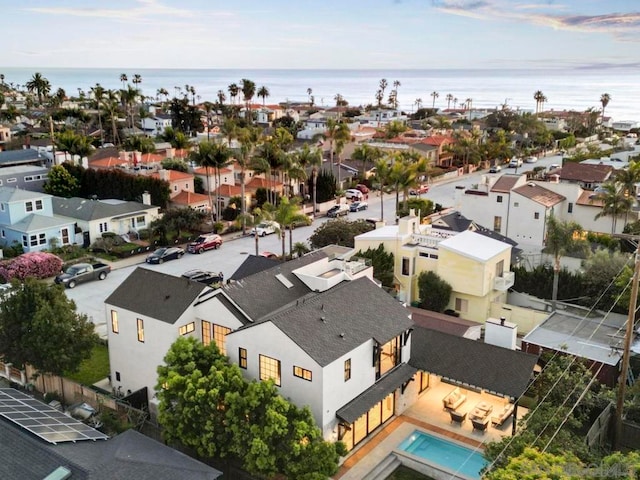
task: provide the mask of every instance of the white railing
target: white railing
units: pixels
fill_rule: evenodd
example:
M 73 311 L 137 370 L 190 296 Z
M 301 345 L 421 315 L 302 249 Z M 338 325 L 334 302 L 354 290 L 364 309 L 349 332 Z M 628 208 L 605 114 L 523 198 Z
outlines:
M 503 272 L 503 277 L 496 277 L 494 280 L 494 289 L 500 291 L 506 291 L 514 285 L 515 277 L 515 272 Z

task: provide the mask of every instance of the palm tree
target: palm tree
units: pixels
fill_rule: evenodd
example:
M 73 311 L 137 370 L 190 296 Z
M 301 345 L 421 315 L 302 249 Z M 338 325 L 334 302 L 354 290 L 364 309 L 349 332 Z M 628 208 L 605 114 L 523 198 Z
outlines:
M 39 73 L 35 73 L 33 76 L 25 85 L 28 91 L 31 93 L 35 92 L 38 98 L 38 103 L 41 105 L 44 97 L 48 96 L 51 90 L 51 86 L 49 81 Z
M 401 82 L 398 80 L 394 80 L 393 84 L 394 90 L 394 106 L 397 110 L 398 106 L 398 89 L 401 85 Z
M 640 181 L 640 162 L 631 161 L 628 167 L 629 168 L 617 170 L 615 176 L 615 182 L 620 185 L 624 197 L 632 199 L 636 196 L 636 186 Z M 625 226 L 627 225 L 630 207 L 625 213 Z
M 318 172 L 318 167 L 320 167 L 322 163 L 322 152 L 317 148 L 311 147 L 306 143 L 302 148 L 296 152 L 297 156 L 297 161 L 301 167 L 305 169 L 308 167 L 312 167 L 311 175 L 312 175 L 313 201 L 313 211 L 315 216 L 316 210 L 316 184 Z
M 94 87 L 91 87 L 91 91 L 93 95 L 96 108 L 97 108 L 98 114 L 99 125 L 100 131 L 101 145 L 104 145 L 104 133 L 102 124 L 102 120 L 101 105 L 103 101 L 106 91 L 98 82 Z
M 126 87 L 126 83 L 128 80 L 127 74 L 123 73 L 120 76 L 120 81 L 122 82 L 123 86 L 122 88 L 125 89 Z
M 540 112 L 542 108 L 541 107 L 543 103 L 546 98 L 541 90 L 539 90 L 534 93 L 533 97 L 536 102 L 536 106 L 535 110 L 536 116 Z
M 381 106 L 381 102 L 384 97 L 385 91 L 388 86 L 388 83 L 386 79 L 384 78 L 382 78 L 379 83 L 379 87 L 380 97 L 381 98 L 379 106 Z
M 290 200 L 284 196 L 273 213 L 273 218 L 280 226 L 280 233 L 282 245 L 282 260 L 286 261 L 285 240 L 285 236 L 286 230 L 289 230 L 289 249 L 291 253 L 293 249 L 293 242 L 292 238 L 293 226 L 295 223 L 307 221 L 306 215 L 301 212 L 297 197 Z
M 333 166 L 334 162 L 334 152 L 337 142 L 350 140 L 351 135 L 350 130 L 346 124 L 331 118 L 327 120 L 326 129 L 324 133 L 320 134 L 321 137 L 329 141 L 331 166 Z M 340 183 L 340 177 L 337 182 Z M 340 174 L 340 170 L 338 170 L 339 176 Z
M 433 100 L 432 104 L 432 108 L 435 109 L 435 102 L 438 97 L 439 97 L 439 93 L 437 91 L 433 91 L 430 95 L 431 96 Z
M 4 74 L 0 74 L 0 84 L 4 86 L 5 75 Z
M 240 89 L 238 85 L 234 83 L 233 83 L 228 86 L 228 90 L 232 104 L 235 104 L 235 100 L 236 98 L 239 94 Z
M 310 252 L 310 248 L 308 246 L 305 242 L 295 242 L 292 249 L 291 253 L 296 255 L 296 257 L 300 257 Z
M 379 108 L 382 106 L 382 102 L 384 98 L 384 94 L 382 90 L 380 90 L 380 89 L 376 91 L 376 93 L 375 97 Z M 380 124 L 380 122 L 378 122 L 378 127 Z
M 453 100 L 454 105 L 454 109 L 455 111 L 458 102 L 458 98 L 456 97 L 454 97 Z
M 352 160 L 358 160 L 362 162 L 362 178 L 365 178 L 366 173 L 367 169 L 367 165 L 369 162 L 373 164 L 382 157 L 382 151 L 376 147 L 372 147 L 368 144 L 364 143 L 356 147 L 352 155 Z
M 241 82 L 242 86 L 241 88 L 243 95 L 245 103 L 245 119 L 247 119 L 248 123 L 253 123 L 253 116 L 250 107 L 250 103 L 255 95 L 256 87 L 254 82 L 248 79 L 242 79 Z
M 560 257 L 570 251 L 580 250 L 586 248 L 586 242 L 580 238 L 583 230 L 581 226 L 575 222 L 561 221 L 552 214 L 547 218 L 546 225 L 545 250 L 554 256 L 554 270 L 552 294 L 552 303 L 554 310 L 558 292 L 558 283 L 560 268 Z
M 311 87 L 307 88 L 307 92 L 306 90 L 309 99 L 309 103 L 312 107 L 312 93 L 313 91 Z
M 602 106 L 602 121 L 604 121 L 604 118 L 605 110 L 609 103 L 610 103 L 611 97 L 608 93 L 603 93 L 600 98 L 600 102 Z
M 388 184 L 390 177 L 391 168 L 389 163 L 391 159 L 388 155 L 380 159 L 375 162 L 375 166 L 376 172 L 375 177 L 380 185 L 380 193 L 381 215 L 381 220 L 384 221 L 384 187 Z
M 224 104 L 226 100 L 226 96 L 223 90 L 219 89 L 217 93 L 217 98 L 219 106 L 222 107 Z
M 263 107 L 265 106 L 265 102 L 266 98 L 270 96 L 270 93 L 267 87 L 263 86 L 259 88 L 257 92 L 257 96 L 263 100 Z
M 625 188 L 612 182 L 608 182 L 601 185 L 602 191 L 594 196 L 594 199 L 600 200 L 603 204 L 602 209 L 595 217 L 596 220 L 605 216 L 612 216 L 612 228 L 611 233 L 614 234 L 617 226 L 618 217 L 622 214 L 627 214 L 633 205 L 633 197 L 625 196 Z
M 75 156 L 78 156 L 80 161 L 85 157 L 89 156 L 93 150 L 93 146 L 91 144 L 91 139 L 86 136 L 77 134 L 70 130 L 66 130 L 56 135 L 54 142 L 57 150 L 65 152 L 70 155 L 73 162 Z
M 212 226 L 215 222 L 215 218 L 213 208 L 212 194 L 209 181 L 210 177 L 210 169 L 214 167 L 216 174 L 216 180 L 219 187 L 220 181 L 220 169 L 228 165 L 231 156 L 231 152 L 226 146 L 210 142 L 202 141 L 199 145 L 197 150 L 191 153 L 191 160 L 197 164 L 205 168 L 207 183 L 207 187 L 211 209 L 211 216 Z M 220 199 L 216 187 L 216 207 L 215 214 L 219 216 L 220 208 Z
M 447 94 L 445 98 L 447 102 L 447 109 L 450 109 L 450 105 L 454 98 L 454 97 L 451 93 Z
M 132 81 L 135 86 L 138 87 L 139 84 L 142 83 L 142 78 L 140 74 L 134 74 Z
M 417 98 L 414 103 L 416 105 L 416 109 L 419 110 L 422 106 L 422 100 L 421 98 Z
M 240 168 L 241 198 L 241 214 L 246 214 L 246 194 L 245 189 L 246 177 L 246 169 L 250 166 L 256 146 L 259 140 L 260 130 L 252 127 L 247 127 L 238 131 L 238 138 L 240 142 L 240 154 L 235 158 L 236 162 Z M 242 220 L 242 227 L 243 235 L 246 234 L 246 221 Z
M 468 98 L 465 100 L 466 104 L 466 105 L 469 111 L 469 120 L 471 120 L 472 106 L 473 99 L 472 98 Z

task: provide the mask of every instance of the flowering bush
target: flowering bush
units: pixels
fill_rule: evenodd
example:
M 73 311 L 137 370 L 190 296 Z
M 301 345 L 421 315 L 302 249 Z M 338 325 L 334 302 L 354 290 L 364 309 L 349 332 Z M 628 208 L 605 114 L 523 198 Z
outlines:
M 6 282 L 16 279 L 23 280 L 28 277 L 34 277 L 40 279 L 51 277 L 59 273 L 64 262 L 57 256 L 49 253 L 41 252 L 29 252 L 12 259 L 0 262 L 0 274 Z

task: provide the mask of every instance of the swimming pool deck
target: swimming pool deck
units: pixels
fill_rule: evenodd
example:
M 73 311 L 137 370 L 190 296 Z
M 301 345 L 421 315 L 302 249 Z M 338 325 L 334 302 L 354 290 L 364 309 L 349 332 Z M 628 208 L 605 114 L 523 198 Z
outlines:
M 344 461 L 337 474 L 331 477 L 336 480 L 361 480 L 398 447 L 401 442 L 416 429 L 440 435 L 482 452 L 487 442 L 499 440 L 505 436 L 510 436 L 512 423 L 511 418 L 501 427 L 489 427 L 486 432 L 474 431 L 469 420 L 462 424 L 452 424 L 448 412 L 443 409 L 442 398 L 455 387 L 441 382 L 428 389 L 416 403 L 392 420 L 374 435 L 355 448 L 349 457 Z M 468 397 L 464 405 L 465 411 L 481 401 L 491 403 L 496 410 L 504 403 L 503 399 L 484 393 L 466 392 Z M 518 408 L 518 419 L 528 411 L 523 408 Z

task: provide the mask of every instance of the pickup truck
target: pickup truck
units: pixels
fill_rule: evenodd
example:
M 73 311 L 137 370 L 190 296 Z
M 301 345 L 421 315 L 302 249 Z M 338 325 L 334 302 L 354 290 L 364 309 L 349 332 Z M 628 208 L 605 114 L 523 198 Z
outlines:
M 88 263 L 78 263 L 69 267 L 62 273 L 55 278 L 55 284 L 62 284 L 68 288 L 74 288 L 79 283 L 91 281 L 97 279 L 104 280 L 110 272 L 112 268 L 108 265 L 103 263 L 96 263 L 92 264 Z

